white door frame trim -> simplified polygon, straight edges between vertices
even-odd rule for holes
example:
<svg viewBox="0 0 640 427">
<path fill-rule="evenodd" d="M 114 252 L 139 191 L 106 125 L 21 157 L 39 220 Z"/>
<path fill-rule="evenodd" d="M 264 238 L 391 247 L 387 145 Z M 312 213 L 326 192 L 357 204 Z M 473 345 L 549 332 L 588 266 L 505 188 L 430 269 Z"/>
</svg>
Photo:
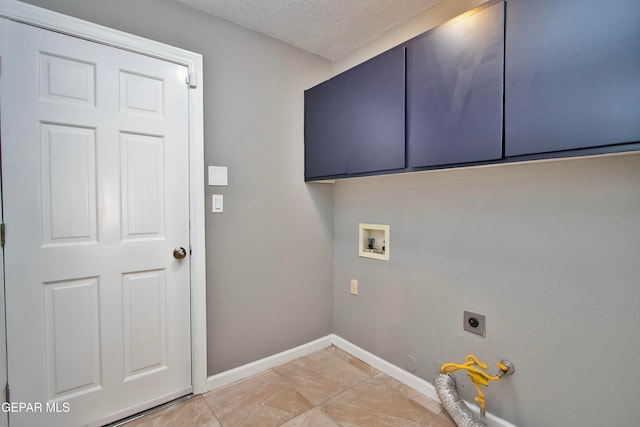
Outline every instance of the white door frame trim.
<svg viewBox="0 0 640 427">
<path fill-rule="evenodd" d="M 207 374 L 206 312 L 205 219 L 204 190 L 204 143 L 203 120 L 203 90 L 202 86 L 203 66 L 202 55 L 85 21 L 15 0 L 0 0 L 0 17 L 54 31 L 186 66 L 200 78 L 197 87 L 189 89 L 189 161 L 190 229 L 191 255 L 190 259 L 191 277 L 191 331 L 192 377 L 193 394 L 200 394 L 208 391 Z M 4 279 L 2 275 L 0 284 L 4 290 Z M 4 304 L 0 311 L 4 319 Z M 2 332 L 3 338 L 7 331 L 3 328 Z M 6 367 L 6 359 L 0 365 Z M 4 359 L 5 355 L 3 351 L 0 357 Z"/>
</svg>

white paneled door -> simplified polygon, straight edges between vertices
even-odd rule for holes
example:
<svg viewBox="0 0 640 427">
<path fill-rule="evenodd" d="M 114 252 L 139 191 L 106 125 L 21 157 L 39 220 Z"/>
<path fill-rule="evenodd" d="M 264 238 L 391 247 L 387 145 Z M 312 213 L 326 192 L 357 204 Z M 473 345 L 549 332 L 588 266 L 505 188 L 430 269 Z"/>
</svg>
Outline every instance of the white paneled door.
<svg viewBox="0 0 640 427">
<path fill-rule="evenodd" d="M 3 207 L 6 226 L 5 267 L 8 364 L 11 403 L 9 414 L 10 426 L 59 426 L 100 425 L 191 392 L 188 149 L 188 88 L 184 81 L 189 70 L 179 65 L 22 24 L 0 18 L 2 162 Z"/>
</svg>

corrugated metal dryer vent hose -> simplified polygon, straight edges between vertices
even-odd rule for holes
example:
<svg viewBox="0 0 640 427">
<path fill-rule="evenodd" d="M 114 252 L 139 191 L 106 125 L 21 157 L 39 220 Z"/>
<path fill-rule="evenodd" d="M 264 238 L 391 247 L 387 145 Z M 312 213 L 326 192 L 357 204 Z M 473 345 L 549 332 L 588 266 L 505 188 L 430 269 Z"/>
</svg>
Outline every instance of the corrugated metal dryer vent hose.
<svg viewBox="0 0 640 427">
<path fill-rule="evenodd" d="M 456 388 L 455 377 L 451 374 L 440 374 L 435 380 L 435 387 L 439 398 L 444 407 L 458 427 L 487 427 L 487 424 L 482 421 L 477 419 L 469 407 L 465 403 L 459 395 Z"/>
</svg>

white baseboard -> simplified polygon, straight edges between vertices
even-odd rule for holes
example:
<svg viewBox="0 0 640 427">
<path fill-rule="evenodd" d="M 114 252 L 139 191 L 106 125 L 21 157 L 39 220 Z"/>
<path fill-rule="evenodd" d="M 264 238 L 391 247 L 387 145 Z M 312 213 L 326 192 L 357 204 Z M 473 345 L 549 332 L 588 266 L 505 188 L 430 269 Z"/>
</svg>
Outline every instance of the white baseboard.
<svg viewBox="0 0 640 427">
<path fill-rule="evenodd" d="M 387 375 L 420 392 L 437 402 L 441 403 L 438 397 L 434 386 L 425 380 L 414 375 L 403 369 L 398 367 L 375 355 L 334 334 L 332 336 L 332 344 L 353 356 L 367 363 Z M 485 423 L 490 427 L 516 427 L 516 426 L 488 412 L 486 412 Z M 476 405 L 465 401 L 471 410 L 479 417 L 479 409 Z"/>
<path fill-rule="evenodd" d="M 330 335 L 300 346 L 239 367 L 210 377 L 208 379 L 209 390 L 213 390 L 280 365 L 299 357 L 304 356 L 331 345 L 335 346 L 404 384 L 422 393 L 433 400 L 440 402 L 434 386 L 425 380 L 406 371 L 334 334 Z M 487 412 L 485 420 L 489 427 L 516 427 L 516 426 Z M 478 416 L 479 410 L 475 404 L 466 403 Z"/>
<path fill-rule="evenodd" d="M 250 363 L 209 377 L 207 379 L 209 390 L 213 390 L 272 368 L 281 365 L 299 357 L 304 356 L 329 346 L 332 344 L 332 334 L 314 341 Z"/>
<path fill-rule="evenodd" d="M 428 382 L 410 373 L 363 349 L 336 335 L 332 335 L 332 344 L 344 351 L 370 365 L 378 370 L 408 386 L 424 394 L 428 397 L 439 402 L 435 388 Z"/>
</svg>

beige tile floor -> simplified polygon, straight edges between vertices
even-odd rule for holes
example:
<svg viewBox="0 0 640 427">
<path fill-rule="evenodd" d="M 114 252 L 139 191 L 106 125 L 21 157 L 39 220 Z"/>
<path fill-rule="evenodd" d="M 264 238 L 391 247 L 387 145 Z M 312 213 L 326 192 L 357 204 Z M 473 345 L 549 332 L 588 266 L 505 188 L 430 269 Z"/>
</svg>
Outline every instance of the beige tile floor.
<svg viewBox="0 0 640 427">
<path fill-rule="evenodd" d="M 125 427 L 149 427 L 182 426 L 207 427 L 336 427 L 456 427 L 454 423 L 438 403 L 335 347 L 331 346 L 254 376 L 191 399 L 127 423 Z"/>
</svg>

